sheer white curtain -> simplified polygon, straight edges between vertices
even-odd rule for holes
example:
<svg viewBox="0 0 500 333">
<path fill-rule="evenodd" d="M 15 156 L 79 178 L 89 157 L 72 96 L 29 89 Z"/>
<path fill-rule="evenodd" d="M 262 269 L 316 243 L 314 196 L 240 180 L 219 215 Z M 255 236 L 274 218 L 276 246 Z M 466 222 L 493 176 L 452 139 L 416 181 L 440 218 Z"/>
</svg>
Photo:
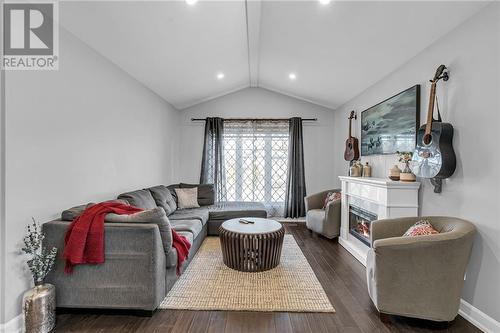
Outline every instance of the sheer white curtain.
<svg viewBox="0 0 500 333">
<path fill-rule="evenodd" d="M 224 125 L 223 144 L 224 154 L 225 189 L 227 201 L 255 201 L 264 203 L 270 216 L 283 216 L 286 193 L 286 185 L 288 161 L 289 127 L 288 121 L 241 121 L 225 120 Z"/>
</svg>

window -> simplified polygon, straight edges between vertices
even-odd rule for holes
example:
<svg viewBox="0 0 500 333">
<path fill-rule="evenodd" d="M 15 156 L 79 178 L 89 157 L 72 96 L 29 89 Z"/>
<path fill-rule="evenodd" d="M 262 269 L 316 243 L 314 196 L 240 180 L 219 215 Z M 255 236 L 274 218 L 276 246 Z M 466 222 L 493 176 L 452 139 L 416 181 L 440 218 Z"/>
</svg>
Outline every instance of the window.
<svg viewBox="0 0 500 333">
<path fill-rule="evenodd" d="M 255 201 L 264 203 L 270 216 L 283 216 L 284 203 L 286 194 L 286 181 L 288 161 L 288 149 L 289 127 L 287 121 L 273 121 L 269 122 L 257 121 L 225 121 L 224 126 L 223 146 L 224 150 L 225 190 L 227 201 Z"/>
</svg>

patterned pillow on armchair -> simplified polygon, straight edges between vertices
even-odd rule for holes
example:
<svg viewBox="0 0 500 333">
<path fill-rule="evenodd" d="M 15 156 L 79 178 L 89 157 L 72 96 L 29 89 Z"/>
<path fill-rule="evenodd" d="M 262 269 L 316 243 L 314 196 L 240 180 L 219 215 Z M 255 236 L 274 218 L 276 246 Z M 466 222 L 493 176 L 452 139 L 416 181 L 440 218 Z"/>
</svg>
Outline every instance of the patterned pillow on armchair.
<svg viewBox="0 0 500 333">
<path fill-rule="evenodd" d="M 339 192 L 328 192 L 325 198 L 324 202 L 323 209 L 326 209 L 327 205 L 331 202 L 337 201 L 341 199 L 341 193 Z"/>
<path fill-rule="evenodd" d="M 406 237 L 419 236 L 436 234 L 440 233 L 430 224 L 430 222 L 426 220 L 420 220 L 413 225 L 405 232 L 403 236 Z"/>
</svg>

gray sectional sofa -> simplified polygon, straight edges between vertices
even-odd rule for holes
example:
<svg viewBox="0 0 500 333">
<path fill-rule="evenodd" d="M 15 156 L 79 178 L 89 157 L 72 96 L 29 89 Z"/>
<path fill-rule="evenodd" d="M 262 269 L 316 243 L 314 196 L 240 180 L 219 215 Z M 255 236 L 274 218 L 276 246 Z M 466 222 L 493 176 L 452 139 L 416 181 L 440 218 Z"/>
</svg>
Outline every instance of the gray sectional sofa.
<svg viewBox="0 0 500 333">
<path fill-rule="evenodd" d="M 171 229 L 188 238 L 192 245 L 189 256 L 180 269 L 184 271 L 207 235 L 218 235 L 218 229 L 221 223 L 228 219 L 240 217 L 267 217 L 264 204 L 251 202 L 214 202 L 214 190 L 212 185 L 181 184 L 166 186 L 162 185 L 120 194 L 117 198 L 147 211 L 128 216 L 108 214 L 105 220 L 105 263 L 98 265 L 78 265 L 71 276 L 64 274 L 64 261 L 62 257 L 64 246 L 64 236 L 70 222 L 84 210 L 87 205 L 76 206 L 63 212 L 60 219 L 43 224 L 43 230 L 46 234 L 45 242 L 49 247 L 54 246 L 59 249 L 56 265 L 45 281 L 56 285 L 57 308 L 114 309 L 135 310 L 146 314 L 151 313 L 157 308 L 177 279 L 176 269 L 177 263 L 177 252 L 172 246 Z M 178 209 L 175 188 L 184 188 L 198 186 L 198 202 L 201 208 L 185 209 Z"/>
</svg>

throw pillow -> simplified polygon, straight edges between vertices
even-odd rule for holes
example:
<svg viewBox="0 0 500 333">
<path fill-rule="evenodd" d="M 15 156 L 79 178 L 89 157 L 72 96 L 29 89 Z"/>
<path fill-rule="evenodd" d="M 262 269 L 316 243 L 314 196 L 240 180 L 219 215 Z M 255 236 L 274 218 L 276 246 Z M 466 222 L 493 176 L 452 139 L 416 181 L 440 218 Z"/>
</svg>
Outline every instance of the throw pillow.
<svg viewBox="0 0 500 333">
<path fill-rule="evenodd" d="M 134 191 L 131 192 L 123 193 L 118 196 L 118 199 L 126 200 L 131 206 L 133 206 L 144 209 L 152 209 L 157 207 L 155 200 L 152 195 L 150 191 L 143 189 Z"/>
<path fill-rule="evenodd" d="M 177 196 L 178 202 L 178 209 L 196 208 L 200 207 L 197 200 L 198 194 L 198 190 L 197 186 L 192 188 L 176 188 L 175 191 Z"/>
<path fill-rule="evenodd" d="M 339 192 L 328 192 L 328 194 L 326 195 L 323 207 L 323 209 L 326 209 L 327 205 L 331 202 L 333 202 L 341 199 L 341 193 Z"/>
<path fill-rule="evenodd" d="M 215 201 L 215 196 L 214 185 L 212 184 L 192 184 L 180 183 L 180 188 L 190 188 L 197 187 L 198 189 L 198 204 L 202 206 L 204 206 L 213 205 Z"/>
<path fill-rule="evenodd" d="M 178 201 L 177 195 L 175 191 L 176 188 L 180 188 L 180 183 L 176 184 L 172 184 L 167 186 L 167 188 L 170 192 L 172 197 L 177 205 Z"/>
<path fill-rule="evenodd" d="M 439 232 L 433 228 L 429 221 L 425 220 L 420 220 L 413 225 L 405 232 L 403 236 L 406 237 L 418 236 L 427 235 L 438 234 Z"/>
<path fill-rule="evenodd" d="M 166 186 L 162 185 L 157 185 L 159 186 L 152 187 L 148 189 L 151 193 L 156 202 L 157 206 L 161 207 L 166 211 L 167 216 L 173 213 L 177 209 L 177 205 L 170 191 Z"/>
</svg>

